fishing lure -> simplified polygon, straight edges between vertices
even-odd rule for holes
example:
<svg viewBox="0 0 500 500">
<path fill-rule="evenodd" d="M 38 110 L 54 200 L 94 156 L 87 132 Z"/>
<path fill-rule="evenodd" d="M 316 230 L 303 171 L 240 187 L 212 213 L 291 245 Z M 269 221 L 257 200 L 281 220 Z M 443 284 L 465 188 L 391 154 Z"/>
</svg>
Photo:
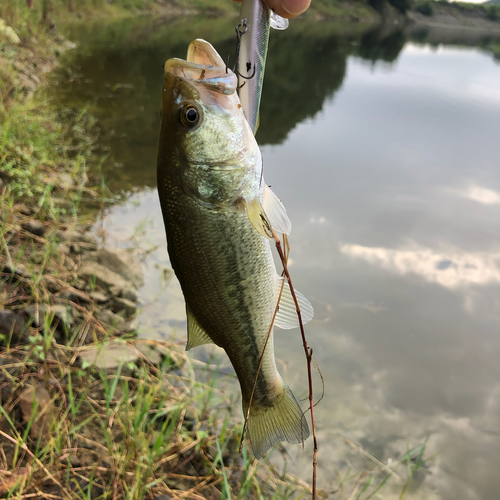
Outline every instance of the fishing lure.
<svg viewBox="0 0 500 500">
<path fill-rule="evenodd" d="M 283 30 L 287 28 L 289 23 L 287 19 L 280 17 L 270 10 L 263 0 L 243 0 L 241 8 L 241 21 L 236 28 L 237 38 L 237 60 L 234 72 L 238 75 L 239 96 L 246 118 L 254 134 L 256 133 L 259 123 L 259 111 L 268 46 L 269 35 L 271 27 L 278 30 Z"/>
</svg>

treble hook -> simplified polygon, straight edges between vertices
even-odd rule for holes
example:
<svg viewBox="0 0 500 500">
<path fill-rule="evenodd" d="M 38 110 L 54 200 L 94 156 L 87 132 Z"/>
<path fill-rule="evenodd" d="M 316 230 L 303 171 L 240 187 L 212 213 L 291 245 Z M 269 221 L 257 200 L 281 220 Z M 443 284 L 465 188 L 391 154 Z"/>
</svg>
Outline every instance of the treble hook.
<svg viewBox="0 0 500 500">
<path fill-rule="evenodd" d="M 254 65 L 252 74 L 249 76 L 245 76 L 241 74 L 238 67 L 238 63 L 241 41 L 242 36 L 248 31 L 247 18 L 243 18 L 240 23 L 236 26 L 235 30 L 237 39 L 235 58 L 235 63 L 234 67 L 232 71 L 239 77 L 243 79 L 248 80 L 252 79 L 255 75 L 256 71 L 256 66 Z M 248 71 L 251 67 L 251 62 L 246 65 L 249 66 L 247 69 Z M 226 74 L 228 67 L 226 63 Z"/>
</svg>

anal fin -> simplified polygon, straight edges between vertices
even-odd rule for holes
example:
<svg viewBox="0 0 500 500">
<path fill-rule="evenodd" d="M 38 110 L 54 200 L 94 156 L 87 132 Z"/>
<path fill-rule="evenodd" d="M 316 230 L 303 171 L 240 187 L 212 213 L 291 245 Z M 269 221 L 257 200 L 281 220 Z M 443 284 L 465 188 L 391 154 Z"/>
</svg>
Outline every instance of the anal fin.
<svg viewBox="0 0 500 500">
<path fill-rule="evenodd" d="M 283 329 L 291 329 L 299 326 L 299 324 L 295 305 L 288 283 L 285 282 L 283 286 L 283 290 L 275 320 L 275 325 Z M 314 314 L 314 309 L 306 297 L 299 292 L 295 290 L 295 292 L 301 313 L 302 323 L 305 324 L 313 318 Z M 280 277 L 278 281 L 278 295 L 282 284 L 283 278 Z"/>
<path fill-rule="evenodd" d="M 213 343 L 213 341 L 206 332 L 200 325 L 191 310 L 188 304 L 186 304 L 187 324 L 187 335 L 188 337 L 186 347 L 186 351 L 194 347 L 206 344 Z"/>
</svg>

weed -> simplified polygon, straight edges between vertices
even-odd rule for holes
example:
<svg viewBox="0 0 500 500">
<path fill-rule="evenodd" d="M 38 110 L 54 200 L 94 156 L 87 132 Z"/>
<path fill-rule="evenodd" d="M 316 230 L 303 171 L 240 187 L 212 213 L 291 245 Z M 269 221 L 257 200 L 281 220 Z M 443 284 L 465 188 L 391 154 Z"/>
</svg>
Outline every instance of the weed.
<svg viewBox="0 0 500 500">
<path fill-rule="evenodd" d="M 170 353 L 169 358 L 164 358 L 160 370 L 143 359 L 138 351 L 136 361 L 109 369 L 85 368 L 75 355 L 93 349 L 105 351 L 109 347 L 101 344 L 82 348 L 58 345 L 57 360 L 52 349 L 42 359 L 34 349 L 17 347 L 11 350 L 10 356 L 21 362 L 14 382 L 10 382 L 10 396 L 0 405 L 0 422 L 6 431 L 2 433 L 1 469 L 29 468 L 31 474 L 22 485 L 16 484 L 16 492 L 20 495 L 51 493 L 63 498 L 94 498 L 113 493 L 116 498 L 141 499 L 164 493 L 179 498 L 290 498 L 285 495 L 291 484 L 306 491 L 290 477 L 279 477 L 265 461 L 250 461 L 245 447 L 242 461 L 237 452 L 239 426 L 231 415 L 225 414 L 221 420 L 208 416 L 213 414 L 212 407 L 226 397 L 214 388 L 213 379 L 206 382 L 192 379 L 193 369 L 187 357 L 174 345 L 163 345 Z M 17 395 L 26 390 L 29 384 L 47 394 L 46 401 L 33 396 L 19 400 Z M 133 350 L 134 342 L 119 343 Z M 39 433 L 44 426 L 50 426 L 50 433 Z M 43 383 L 44 373 L 49 373 L 48 384 Z M 211 408 L 204 415 L 199 412 L 199 408 Z"/>
</svg>

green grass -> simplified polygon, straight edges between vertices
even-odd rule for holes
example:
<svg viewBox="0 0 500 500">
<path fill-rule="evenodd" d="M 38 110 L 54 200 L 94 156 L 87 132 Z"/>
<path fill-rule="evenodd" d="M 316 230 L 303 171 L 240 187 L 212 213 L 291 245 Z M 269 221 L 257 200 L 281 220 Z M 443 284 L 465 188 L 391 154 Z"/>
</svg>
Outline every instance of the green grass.
<svg viewBox="0 0 500 500">
<path fill-rule="evenodd" d="M 428 0 L 423 2 L 419 2 L 414 5 L 414 10 L 419 13 L 423 15 L 431 17 L 433 15 L 434 11 L 431 1 Z"/>
<path fill-rule="evenodd" d="M 90 18 L 104 18 L 109 19 L 115 17 L 152 13 L 161 15 L 165 14 L 169 16 L 195 12 L 208 16 L 232 16 L 238 14 L 240 7 L 238 3 L 228 0 L 53 0 L 41 0 L 35 3 L 35 9 L 31 12 L 26 6 L 26 2 L 19 2 L 15 0 L 3 0 L 0 10 L 0 17 L 4 18 L 8 24 L 14 26 L 21 36 L 31 34 L 35 31 L 39 33 L 46 26 L 54 22 Z M 350 19 L 355 20 L 372 21 L 381 20 L 379 15 L 368 0 L 315 0 L 306 14 L 307 17 L 336 19 L 345 21 Z"/>
<path fill-rule="evenodd" d="M 96 18 L 100 17 L 108 19 L 121 16 L 133 16 L 140 14 L 154 13 L 159 14 L 181 14 L 185 12 L 201 12 L 210 15 L 224 15 L 233 14 L 239 11 L 239 4 L 226 0 L 167 0 L 163 1 L 153 0 L 40 0 L 34 2 L 34 9 L 30 12 L 25 1 L 11 0 L 2 0 L 0 7 L 0 16 L 5 20 L 7 24 L 13 26 L 21 37 L 31 36 L 44 37 L 46 28 L 51 26 L 53 22 L 65 21 L 73 19 Z"/>
<path fill-rule="evenodd" d="M 310 9 L 306 14 L 307 17 L 313 17 L 319 15 L 328 19 L 349 20 L 372 22 L 380 20 L 380 16 L 372 7 L 368 1 L 353 1 L 331 0 L 316 0 L 312 5 Z"/>
<path fill-rule="evenodd" d="M 487 19 L 493 21 L 500 21 L 500 6 L 489 2 L 482 4 L 467 2 L 450 2 L 447 0 L 413 0 L 411 9 L 426 16 L 432 16 L 435 12 L 442 13 L 455 14 L 457 13 Z"/>
<path fill-rule="evenodd" d="M 466 14 L 484 15 L 488 19 L 495 21 L 499 20 L 499 13 L 498 6 L 491 4 L 482 4 L 467 2 L 450 2 L 446 0 L 434 0 L 430 2 L 431 5 L 443 7 L 452 12 L 454 11 Z M 417 6 L 423 2 L 418 1 L 414 3 Z"/>
<path fill-rule="evenodd" d="M 8 191 L 8 199 L 12 204 L 20 201 L 31 203 L 46 216 L 56 218 L 79 202 L 77 198 L 83 193 L 81 187 L 86 176 L 87 160 L 90 155 L 94 139 L 91 133 L 93 121 L 86 111 L 56 110 L 48 104 L 43 88 L 35 93 L 23 77 L 17 71 L 19 67 L 35 67 L 46 54 L 43 50 L 39 59 L 29 49 L 22 47 L 8 47 L 4 44 L 0 49 L 0 57 L 4 54 L 9 54 L 10 58 L 0 59 L 0 176 Z M 65 195 L 56 192 L 66 190 Z"/>
<path fill-rule="evenodd" d="M 16 375 L 9 374 L 10 397 L 3 398 L 0 408 L 1 438 L 0 469 L 9 471 L 18 481 L 8 489 L 14 495 L 55 494 L 57 498 L 91 498 L 144 499 L 162 493 L 174 496 L 181 494 L 186 498 L 256 498 L 284 499 L 304 495 L 308 490 L 291 476 L 279 474 L 265 461 L 250 460 L 246 449 L 241 460 L 237 452 L 240 425 L 224 408 L 230 404 L 224 394 L 214 388 L 214 376 L 204 381 L 195 379 L 188 358 L 175 346 L 164 345 L 170 354 L 164 357 L 160 367 L 153 366 L 138 353 L 138 359 L 113 369 L 99 369 L 90 364 L 84 368 L 77 357 L 77 353 L 96 346 L 55 345 L 52 338 L 50 350 L 40 357 L 36 347 L 44 340 L 36 339 L 26 345 L 8 349 L 9 362 L 2 367 L 3 376 L 16 367 Z M 19 404 L 19 396 L 29 384 L 36 385 L 48 394 L 47 402 L 34 398 Z M 129 341 L 128 346 L 133 349 L 134 341 Z M 28 412 L 25 405 L 31 402 L 31 407 Z"/>
</svg>

